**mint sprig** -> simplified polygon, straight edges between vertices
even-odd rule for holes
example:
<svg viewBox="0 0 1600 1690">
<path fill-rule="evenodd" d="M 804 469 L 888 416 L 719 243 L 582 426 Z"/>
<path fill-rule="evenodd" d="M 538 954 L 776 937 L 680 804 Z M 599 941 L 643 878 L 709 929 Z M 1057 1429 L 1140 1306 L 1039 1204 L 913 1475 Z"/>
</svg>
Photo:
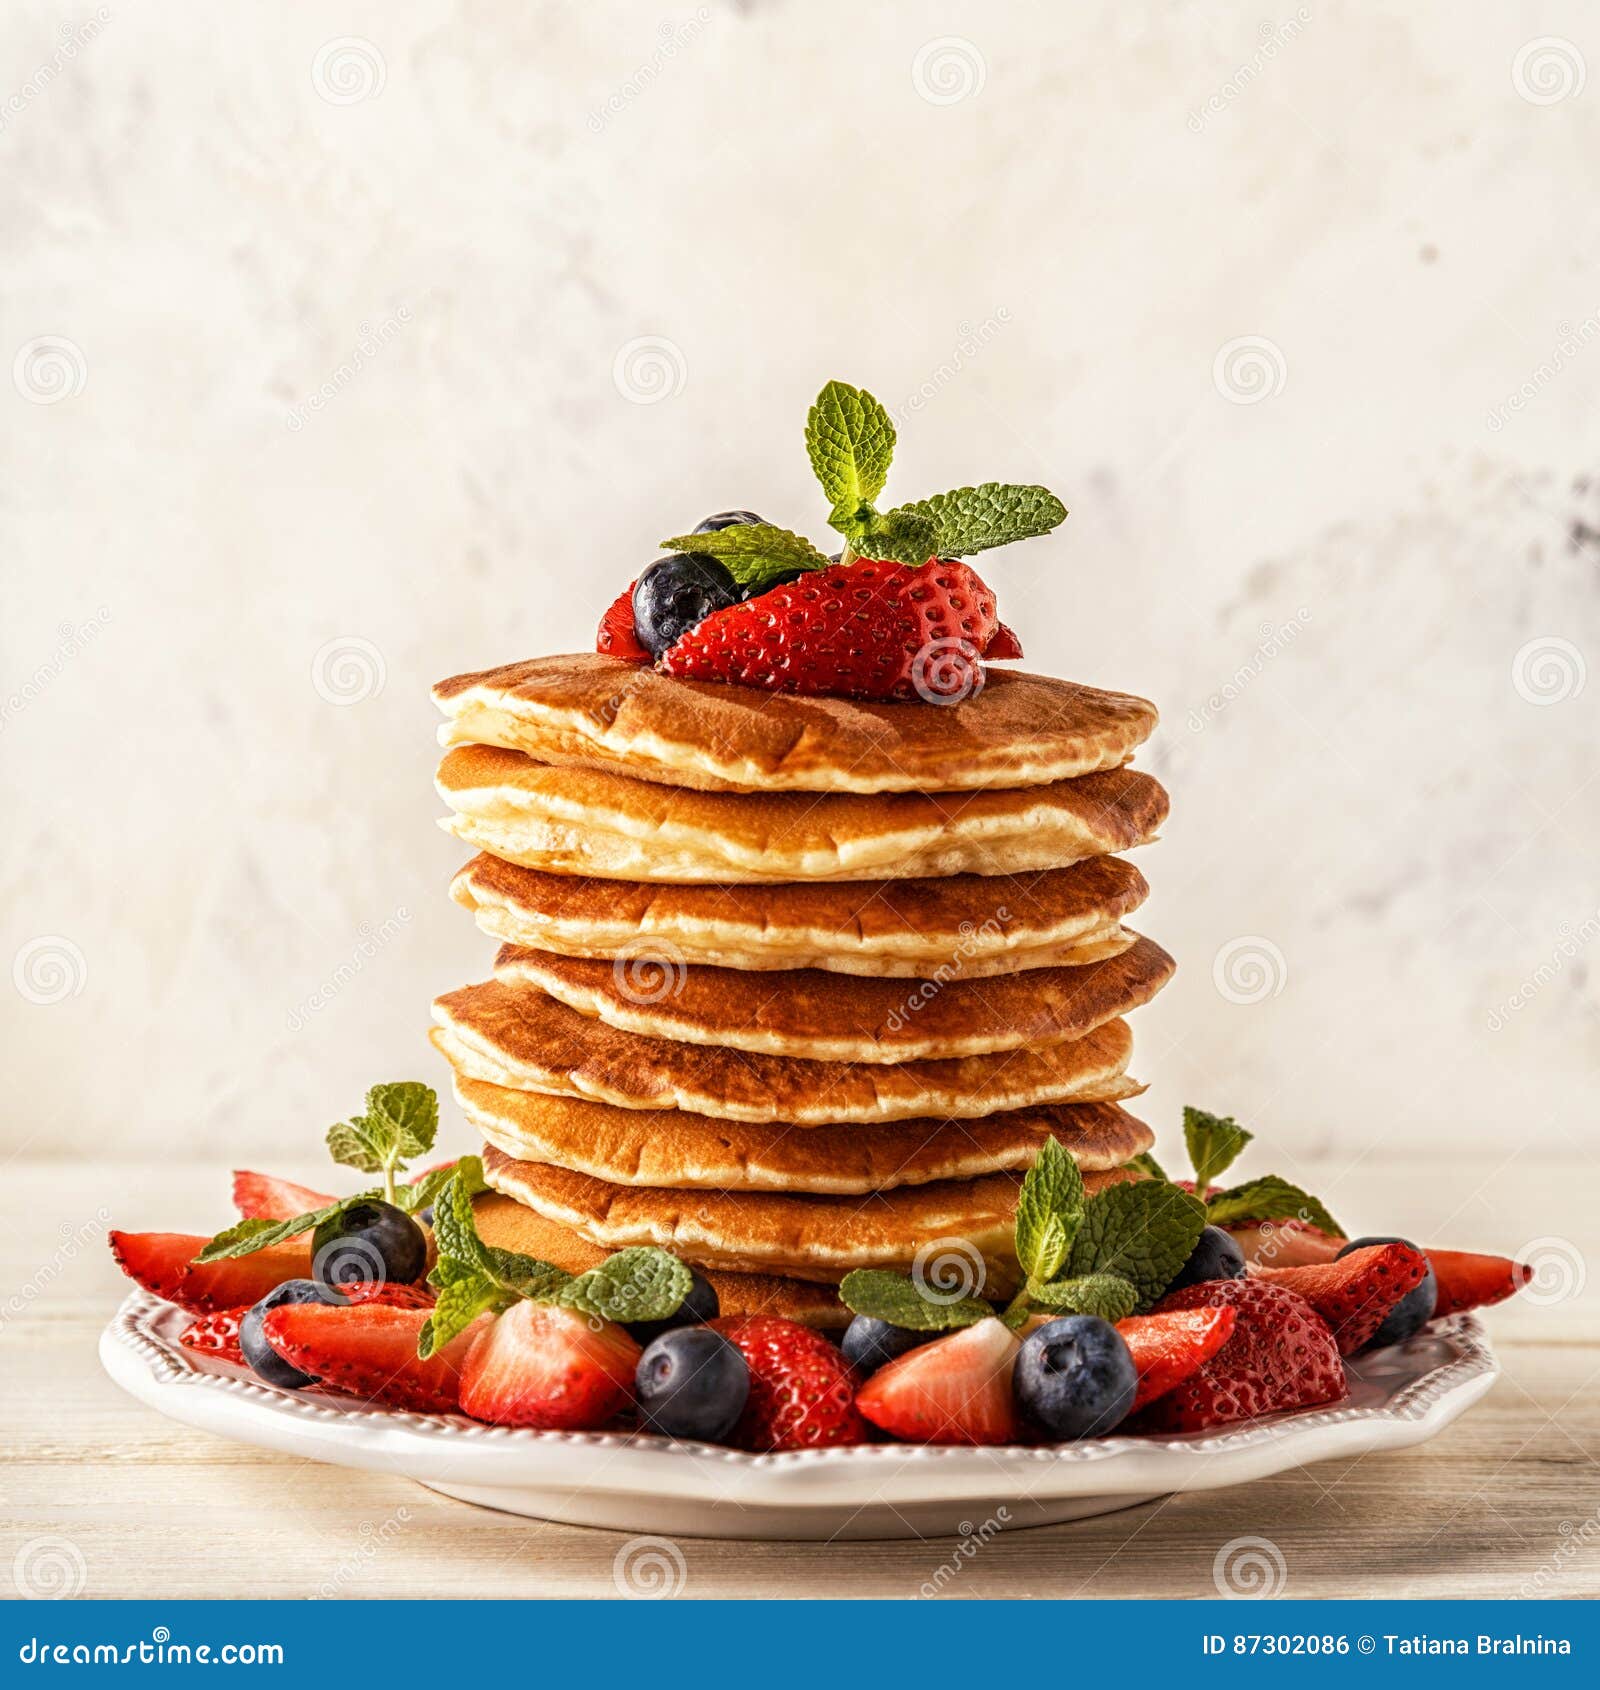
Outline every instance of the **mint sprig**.
<svg viewBox="0 0 1600 1690">
<path fill-rule="evenodd" d="M 839 1297 L 853 1313 L 869 1316 L 909 1330 L 934 1332 L 966 1327 L 992 1315 L 994 1311 L 990 1303 L 970 1296 L 950 1299 L 926 1297 L 911 1277 L 888 1270 L 864 1269 L 850 1272 L 839 1285 Z"/>
<path fill-rule="evenodd" d="M 764 524 L 737 524 L 715 532 L 677 536 L 660 542 L 663 550 L 710 555 L 722 562 L 739 586 L 761 589 L 792 569 L 816 570 L 828 567 L 831 560 L 803 536 L 777 526 Z"/>
<path fill-rule="evenodd" d="M 926 522 L 936 537 L 938 555 L 961 557 L 1050 532 L 1064 520 L 1068 512 L 1060 500 L 1043 486 L 988 483 L 954 490 L 898 507 L 889 514 L 889 520 L 917 518 Z"/>
<path fill-rule="evenodd" d="M 1263 1175 L 1221 1191 L 1213 1187 L 1254 1137 L 1235 1120 L 1192 1107 L 1185 1107 L 1183 1124 L 1187 1152 L 1194 1171 L 1196 1192 L 1205 1202 L 1207 1223 L 1226 1228 L 1289 1219 L 1299 1220 L 1336 1236 L 1344 1236 L 1344 1230 L 1320 1200 L 1280 1175 Z"/>
<path fill-rule="evenodd" d="M 848 524 L 863 507 L 870 508 L 884 487 L 896 443 L 896 431 L 887 411 L 872 394 L 837 380 L 826 383 L 808 412 L 805 430 L 806 449 L 814 472 L 834 511 L 829 524 L 848 534 Z"/>
</svg>

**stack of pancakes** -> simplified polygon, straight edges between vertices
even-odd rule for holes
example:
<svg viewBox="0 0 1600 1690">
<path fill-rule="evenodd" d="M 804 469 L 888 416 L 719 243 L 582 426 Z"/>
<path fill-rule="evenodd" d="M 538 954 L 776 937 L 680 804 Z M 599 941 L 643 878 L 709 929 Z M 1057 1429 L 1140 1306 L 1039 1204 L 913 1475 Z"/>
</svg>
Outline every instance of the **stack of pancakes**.
<svg viewBox="0 0 1600 1690">
<path fill-rule="evenodd" d="M 728 1314 L 767 1310 L 828 1327 L 849 1320 L 833 1289 L 855 1267 L 921 1270 L 938 1284 L 1005 1296 L 1017 1283 L 1010 1225 L 1022 1176 L 1049 1135 L 1074 1156 L 1091 1188 L 1123 1178 L 1152 1135 L 1121 1103 L 1137 1094 L 1126 1013 L 1149 1001 L 1172 973 L 1171 958 L 1123 924 L 1147 894 L 1143 876 L 1117 854 L 1152 838 L 1168 807 L 1158 782 L 1124 765 L 1157 721 L 1146 701 L 1036 676 L 992 671 L 980 694 L 950 706 L 801 697 L 674 679 L 597 654 L 538 659 L 442 682 L 434 694 L 448 718 L 437 785 L 452 812 L 443 825 L 481 852 L 457 874 L 451 893 L 500 944 L 492 979 L 438 998 L 432 1040 L 454 1069 L 456 1100 L 483 1137 L 491 1194 L 478 1202 L 484 1239 L 580 1271 L 625 1245 L 660 1244 L 704 1271 Z"/>
</svg>

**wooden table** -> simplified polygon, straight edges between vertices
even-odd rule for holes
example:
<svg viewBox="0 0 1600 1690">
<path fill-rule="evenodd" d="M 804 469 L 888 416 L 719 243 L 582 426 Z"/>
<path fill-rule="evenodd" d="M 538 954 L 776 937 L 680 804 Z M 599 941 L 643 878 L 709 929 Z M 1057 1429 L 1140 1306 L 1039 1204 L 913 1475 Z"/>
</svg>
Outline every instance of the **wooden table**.
<svg viewBox="0 0 1600 1690">
<path fill-rule="evenodd" d="M 81 1573 L 83 1596 L 308 1596 L 326 1588 L 347 1596 L 610 1596 L 622 1534 L 528 1521 L 456 1504 L 404 1481 L 316 1465 L 195 1434 L 132 1402 L 100 1372 L 95 1341 L 125 1286 L 104 1248 L 105 1226 L 209 1231 L 226 1217 L 227 1174 L 220 1168 L 14 1165 L 7 1172 L 6 1226 L 0 1233 L 0 1446 L 0 1582 L 10 1579 L 19 1549 L 48 1538 Z M 1217 1550 L 1239 1536 L 1268 1536 L 1283 1554 L 1291 1597 L 1600 1595 L 1600 1229 L 1588 1171 L 1513 1153 L 1503 1161 L 1416 1160 L 1328 1170 L 1325 1192 L 1348 1223 L 1514 1252 L 1535 1238 L 1563 1239 L 1597 1282 L 1560 1301 L 1511 1303 L 1486 1317 L 1505 1372 L 1488 1398 L 1440 1438 L 1415 1450 L 1333 1462 L 1239 1488 L 1166 1500 L 1078 1524 L 999 1533 L 943 1589 L 952 1596 L 1210 1597 Z M 685 1540 L 686 1597 L 912 1596 L 951 1555 L 952 1539 L 875 1544 L 759 1544 Z"/>
</svg>

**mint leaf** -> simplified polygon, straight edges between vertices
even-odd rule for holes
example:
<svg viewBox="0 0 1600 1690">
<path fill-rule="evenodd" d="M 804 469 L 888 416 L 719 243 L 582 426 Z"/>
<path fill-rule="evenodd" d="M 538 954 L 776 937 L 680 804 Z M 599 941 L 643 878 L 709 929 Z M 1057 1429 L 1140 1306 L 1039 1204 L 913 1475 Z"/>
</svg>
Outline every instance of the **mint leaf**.
<svg viewBox="0 0 1600 1690">
<path fill-rule="evenodd" d="M 937 555 L 960 557 L 1049 532 L 1065 519 L 1067 510 L 1058 498 L 1042 486 L 990 483 L 960 488 L 895 508 L 888 517 L 917 516 L 933 526 Z"/>
<path fill-rule="evenodd" d="M 876 500 L 885 483 L 896 440 L 894 426 L 886 410 L 870 393 L 835 380 L 826 384 L 809 410 L 804 434 L 811 465 L 831 506 L 857 509 Z"/>
<path fill-rule="evenodd" d="M 1076 1164 L 1054 1137 L 1045 1137 L 1036 1160 L 1024 1178 L 1017 1205 L 1014 1232 L 1015 1252 L 1025 1280 L 1043 1282 L 1054 1278 L 1066 1260 L 1085 1209 L 1084 1184 Z"/>
<path fill-rule="evenodd" d="M 1210 1186 L 1235 1160 L 1254 1136 L 1231 1118 L 1214 1115 L 1206 1111 L 1186 1106 L 1183 1113 L 1185 1139 L 1189 1157 L 1194 1170 L 1197 1193 L 1203 1196 Z"/>
<path fill-rule="evenodd" d="M 994 1314 L 991 1305 L 977 1298 L 962 1298 L 949 1302 L 924 1299 L 912 1278 L 886 1270 L 868 1269 L 852 1271 L 839 1286 L 839 1297 L 853 1313 L 868 1316 L 908 1330 L 935 1332 L 968 1326 Z"/>
<path fill-rule="evenodd" d="M 398 1186 L 394 1200 L 396 1205 L 409 1215 L 416 1215 L 436 1203 L 439 1196 L 456 1172 L 456 1164 L 430 1170 L 418 1179 Z M 474 1191 L 488 1189 L 487 1183 L 474 1187 Z"/>
<path fill-rule="evenodd" d="M 369 1191 L 339 1200 L 332 1205 L 291 1218 L 278 1220 L 256 1218 L 243 1220 L 214 1236 L 193 1260 L 200 1264 L 243 1257 L 313 1231 L 357 1203 L 374 1200 L 380 1193 Z"/>
<path fill-rule="evenodd" d="M 904 509 L 883 515 L 873 513 L 843 529 L 857 553 L 863 558 L 898 562 L 916 566 L 924 564 L 938 553 L 938 535 L 933 523 L 921 516 Z"/>
<path fill-rule="evenodd" d="M 1150 1177 L 1167 1181 L 1168 1177 L 1153 1155 L 1148 1152 L 1144 1152 L 1130 1159 L 1124 1166 L 1136 1169 Z"/>
<path fill-rule="evenodd" d="M 440 1261 L 430 1278 L 437 1289 L 436 1302 L 418 1335 L 417 1355 L 425 1360 L 467 1328 L 484 1312 L 498 1313 L 518 1302 L 516 1295 L 503 1289 L 485 1274 L 459 1261 Z"/>
<path fill-rule="evenodd" d="M 380 1133 L 372 1128 L 365 1117 L 357 1117 L 348 1122 L 336 1123 L 327 1130 L 325 1143 L 335 1163 L 370 1173 L 382 1172 L 385 1167 L 384 1155 L 385 1143 Z"/>
<path fill-rule="evenodd" d="M 1319 1200 L 1280 1176 L 1268 1174 L 1213 1195 L 1205 1205 L 1209 1224 L 1226 1227 L 1296 1218 L 1335 1236 L 1348 1236 Z"/>
<path fill-rule="evenodd" d="M 1160 1295 L 1188 1259 L 1206 1223 L 1206 1208 L 1194 1197 L 1170 1183 L 1151 1180 L 1109 1187 L 1087 1202 L 1067 1260 L 1067 1277 L 1114 1273 L 1133 1284 L 1140 1308 L 1147 1307 Z"/>
<path fill-rule="evenodd" d="M 1050 1282 L 1033 1287 L 1033 1297 L 1037 1302 L 1072 1313 L 1094 1315 L 1113 1323 L 1130 1315 L 1138 1304 L 1138 1292 L 1125 1277 L 1110 1273 L 1094 1273 Z"/>
<path fill-rule="evenodd" d="M 604 1262 L 555 1289 L 544 1299 L 579 1312 L 620 1323 L 665 1320 L 677 1311 L 692 1286 L 691 1270 L 675 1256 L 657 1247 L 632 1247 L 615 1253 Z"/>
<path fill-rule="evenodd" d="M 394 1148 L 395 1159 L 408 1159 L 424 1154 L 433 1147 L 438 1127 L 438 1103 L 435 1091 L 421 1081 L 376 1084 L 368 1092 L 366 1100 L 367 1121 L 377 1127 Z"/>
<path fill-rule="evenodd" d="M 710 555 L 723 563 L 740 586 L 763 587 L 790 569 L 818 570 L 829 566 L 831 560 L 803 536 L 769 524 L 737 524 L 721 531 L 678 536 L 660 542 L 663 550 Z"/>
</svg>

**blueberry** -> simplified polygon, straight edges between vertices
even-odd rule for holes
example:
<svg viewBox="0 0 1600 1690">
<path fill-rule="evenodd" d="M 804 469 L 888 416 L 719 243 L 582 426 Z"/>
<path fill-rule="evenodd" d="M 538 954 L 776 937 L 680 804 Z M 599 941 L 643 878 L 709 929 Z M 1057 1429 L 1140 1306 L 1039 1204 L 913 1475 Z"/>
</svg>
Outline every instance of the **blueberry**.
<svg viewBox="0 0 1600 1690">
<path fill-rule="evenodd" d="M 1395 1304 L 1372 1337 L 1362 1348 L 1363 1352 L 1401 1343 L 1413 1336 L 1432 1316 L 1437 1296 L 1436 1276 L 1430 1264 L 1422 1280 Z M 1398 1243 L 1417 1249 L 1411 1240 L 1395 1237 L 1366 1236 L 1350 1241 L 1338 1253 L 1341 1257 L 1355 1250 L 1369 1246 Z"/>
<path fill-rule="evenodd" d="M 1232 1236 L 1221 1228 L 1208 1225 L 1202 1231 L 1190 1257 L 1166 1289 L 1170 1291 L 1198 1283 L 1243 1277 L 1245 1273 L 1245 1260 L 1241 1249 Z"/>
<path fill-rule="evenodd" d="M 425 1234 L 413 1219 L 391 1204 L 374 1200 L 351 1205 L 318 1227 L 313 1236 L 313 1274 L 322 1284 L 335 1286 L 360 1282 L 412 1283 L 421 1278 L 426 1266 L 427 1243 Z"/>
<path fill-rule="evenodd" d="M 635 630 L 642 644 L 655 656 L 668 648 L 685 632 L 714 612 L 739 601 L 739 590 L 727 568 L 717 560 L 700 553 L 670 555 L 654 561 L 638 576 L 633 593 Z"/>
<path fill-rule="evenodd" d="M 720 1333 L 705 1326 L 685 1326 L 664 1333 L 650 1342 L 637 1363 L 635 1379 L 637 1404 L 647 1427 L 672 1437 L 719 1442 L 731 1432 L 745 1407 L 750 1385 L 748 1366 L 739 1349 Z"/>
<path fill-rule="evenodd" d="M 263 1319 L 268 1310 L 285 1305 L 317 1303 L 342 1306 L 348 1299 L 316 1281 L 301 1279 L 288 1281 L 275 1287 L 247 1311 L 240 1321 L 239 1343 L 246 1362 L 259 1377 L 271 1384 L 290 1389 L 297 1389 L 314 1382 L 314 1377 L 299 1370 L 283 1359 L 268 1343 L 263 1331 Z"/>
<path fill-rule="evenodd" d="M 666 1332 L 705 1323 L 717 1318 L 720 1312 L 719 1299 L 713 1286 L 699 1273 L 691 1269 L 691 1286 L 677 1312 L 662 1320 L 628 1323 L 626 1328 L 638 1344 L 645 1346 Z"/>
<path fill-rule="evenodd" d="M 842 1352 L 863 1377 L 870 1375 L 889 1362 L 915 1348 L 939 1337 L 939 1333 L 920 1332 L 896 1326 L 877 1318 L 858 1314 L 853 1318 L 841 1341 Z"/>
<path fill-rule="evenodd" d="M 765 523 L 765 519 L 753 512 L 746 510 L 729 510 L 716 513 L 702 520 L 691 532 L 696 533 L 709 533 L 740 525 L 759 525 Z"/>
<path fill-rule="evenodd" d="M 1015 1398 L 1023 1414 L 1054 1438 L 1065 1440 L 1110 1433 L 1131 1411 L 1137 1387 L 1137 1373 L 1125 1340 L 1109 1322 L 1095 1316 L 1073 1315 L 1051 1320 L 1024 1340 L 1016 1359 L 1013 1383 Z"/>
</svg>

